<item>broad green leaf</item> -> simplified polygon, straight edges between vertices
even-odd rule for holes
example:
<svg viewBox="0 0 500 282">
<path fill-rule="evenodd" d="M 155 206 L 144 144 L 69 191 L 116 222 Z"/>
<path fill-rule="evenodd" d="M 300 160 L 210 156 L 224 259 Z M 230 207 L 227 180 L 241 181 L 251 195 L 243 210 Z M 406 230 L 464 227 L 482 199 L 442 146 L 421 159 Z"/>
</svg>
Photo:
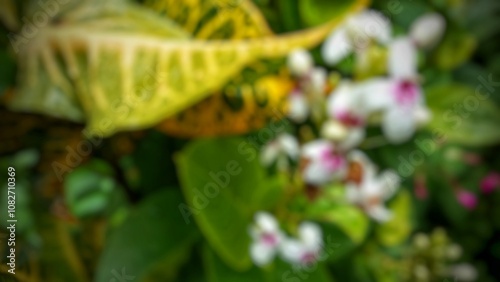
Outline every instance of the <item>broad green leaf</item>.
<svg viewBox="0 0 500 282">
<path fill-rule="evenodd" d="M 323 199 L 320 198 L 310 205 L 308 209 L 308 214 L 313 220 L 317 220 L 326 224 L 335 225 L 351 239 L 354 244 L 360 244 L 364 239 L 368 231 L 370 221 L 364 213 L 357 206 L 350 204 L 345 201 L 345 190 L 343 186 L 334 186 L 325 188 L 325 195 Z"/>
<path fill-rule="evenodd" d="M 346 16 L 345 11 L 351 9 L 353 5 L 358 5 L 359 7 L 363 7 L 367 6 L 370 1 L 368 0 L 357 1 L 349 0 L 338 0 L 334 1 L 328 0 L 303 0 L 299 2 L 299 7 L 302 19 L 307 25 L 312 26 L 318 25 L 327 22 L 333 18 L 339 18 L 339 20 L 343 20 L 343 16 Z"/>
<path fill-rule="evenodd" d="M 432 112 L 433 117 L 428 127 L 431 131 L 436 132 L 445 140 L 458 143 L 463 145 L 478 146 L 482 146 L 496 144 L 500 139 L 500 110 L 491 100 L 491 94 L 488 90 L 488 85 L 484 85 L 479 81 L 475 89 L 468 86 L 459 84 L 443 85 L 436 86 L 427 90 L 427 103 Z"/>
<path fill-rule="evenodd" d="M 256 151 L 250 148 L 244 139 L 236 138 L 220 138 L 218 139 L 201 139 L 190 144 L 180 155 L 177 161 L 182 188 L 187 202 L 193 214 L 186 207 L 185 212 L 186 220 L 192 220 L 192 215 L 211 246 L 228 265 L 239 270 L 248 269 L 251 264 L 249 254 L 249 241 L 248 228 L 255 212 L 268 206 L 269 200 L 264 199 L 267 190 L 274 189 L 279 182 L 266 177 L 265 172 L 258 161 Z M 270 193 L 268 197 L 275 198 L 274 193 Z"/>
<path fill-rule="evenodd" d="M 162 277 L 161 281 L 174 281 L 178 268 L 187 258 L 191 246 L 198 237 L 198 233 L 194 225 L 185 223 L 178 207 L 183 201 L 182 196 L 178 191 L 170 190 L 165 190 L 153 194 L 144 200 L 131 214 L 122 225 L 113 230 L 106 242 L 104 249 L 98 263 L 96 278 L 97 282 L 107 282 L 117 278 L 124 272 L 127 276 L 133 276 L 135 281 L 147 281 L 149 275 L 161 273 Z"/>
<path fill-rule="evenodd" d="M 369 230 L 370 222 L 366 215 L 357 207 L 345 201 L 345 190 L 343 186 L 334 186 L 325 188 L 324 196 L 308 206 L 306 213 L 307 217 L 318 222 L 322 227 L 325 245 L 324 249 L 327 255 L 327 260 L 332 262 L 336 261 L 352 251 L 363 242 Z"/>
<path fill-rule="evenodd" d="M 120 1 L 103 2 L 99 5 L 91 1 L 81 3 L 74 9 L 59 15 L 62 24 L 52 24 L 39 31 L 18 53 L 21 83 L 17 93 L 9 103 L 11 109 L 22 111 L 31 111 L 78 121 L 86 121 L 88 130 L 93 134 L 108 136 L 117 131 L 149 127 L 199 102 L 224 85 L 231 78 L 252 62 L 262 59 L 281 58 L 297 47 L 309 48 L 318 44 L 339 21 L 334 20 L 314 29 L 278 36 L 270 36 L 245 40 L 219 40 L 213 41 L 189 39 L 189 35 L 171 21 L 154 13 L 143 7 Z"/>
<path fill-rule="evenodd" d="M 404 242 L 412 232 L 411 214 L 412 208 L 412 201 L 410 193 L 403 189 L 396 197 L 393 201 L 389 203 L 388 208 L 393 212 L 393 217 L 388 221 L 376 227 L 376 235 L 381 244 L 388 246 L 398 245 Z"/>
<path fill-rule="evenodd" d="M 364 239 L 367 233 L 369 226 L 369 221 L 365 214 L 357 207 L 353 205 L 347 204 L 338 204 L 332 205 L 329 210 L 319 215 L 314 219 L 324 222 L 336 225 L 356 244 L 360 244 Z"/>
<path fill-rule="evenodd" d="M 323 232 L 324 242 L 323 253 L 326 257 L 326 261 L 330 263 L 336 263 L 344 259 L 358 247 L 360 246 L 360 242 L 355 242 L 350 235 L 345 231 L 337 224 L 325 221 L 319 221 L 319 223 Z"/>
</svg>

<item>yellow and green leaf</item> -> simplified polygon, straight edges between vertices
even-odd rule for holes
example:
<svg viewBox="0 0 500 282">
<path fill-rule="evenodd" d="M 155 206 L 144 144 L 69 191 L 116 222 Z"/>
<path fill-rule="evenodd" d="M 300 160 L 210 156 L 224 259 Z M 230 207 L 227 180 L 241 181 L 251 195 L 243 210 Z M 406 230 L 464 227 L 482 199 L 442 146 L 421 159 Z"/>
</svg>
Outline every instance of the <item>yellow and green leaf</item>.
<svg viewBox="0 0 500 282">
<path fill-rule="evenodd" d="M 193 39 L 183 26 L 144 7 L 121 1 L 109 0 L 97 5 L 93 2 L 84 2 L 58 16 L 58 20 L 41 29 L 19 52 L 20 86 L 9 105 L 14 110 L 36 112 L 82 122 L 86 122 L 88 130 L 93 134 L 107 136 L 119 131 L 149 127 L 190 107 L 206 98 L 225 85 L 248 65 L 263 59 L 281 58 L 297 47 L 309 48 L 319 43 L 340 20 L 335 19 L 324 25 L 309 30 L 277 36 L 268 36 L 238 40 L 215 40 Z M 353 11 L 364 6 L 365 0 L 357 0 L 353 6 Z"/>
</svg>

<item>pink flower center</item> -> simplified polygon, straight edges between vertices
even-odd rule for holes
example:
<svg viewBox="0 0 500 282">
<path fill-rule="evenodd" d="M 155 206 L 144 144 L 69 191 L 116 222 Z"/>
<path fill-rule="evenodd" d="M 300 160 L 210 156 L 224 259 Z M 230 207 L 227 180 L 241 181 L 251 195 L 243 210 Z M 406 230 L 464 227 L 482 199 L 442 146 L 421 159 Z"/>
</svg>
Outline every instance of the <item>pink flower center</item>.
<svg viewBox="0 0 500 282">
<path fill-rule="evenodd" d="M 301 263 L 305 265 L 309 265 L 315 263 L 317 259 L 317 257 L 316 253 L 312 252 L 307 252 L 303 254 L 300 259 Z"/>
<path fill-rule="evenodd" d="M 276 235 L 271 233 L 264 233 L 263 235 L 262 233 L 261 239 L 264 244 L 272 247 L 277 245 L 278 241 L 278 239 Z"/>
<path fill-rule="evenodd" d="M 394 92 L 397 103 L 402 106 L 413 105 L 416 101 L 418 97 L 419 93 L 419 91 L 418 86 L 414 83 L 410 81 L 406 80 L 405 80 L 398 82 L 395 86 Z"/>
<path fill-rule="evenodd" d="M 342 167 L 345 163 L 345 161 L 343 157 L 337 154 L 335 154 L 331 148 L 327 148 L 322 152 L 321 156 L 321 160 L 324 165 L 328 171 L 333 172 L 337 170 Z"/>
<path fill-rule="evenodd" d="M 352 113 L 347 111 L 342 111 L 344 112 L 340 112 L 335 115 L 337 120 L 338 120 L 345 125 L 350 126 L 359 126 L 363 125 L 364 121 L 362 118 Z"/>
</svg>

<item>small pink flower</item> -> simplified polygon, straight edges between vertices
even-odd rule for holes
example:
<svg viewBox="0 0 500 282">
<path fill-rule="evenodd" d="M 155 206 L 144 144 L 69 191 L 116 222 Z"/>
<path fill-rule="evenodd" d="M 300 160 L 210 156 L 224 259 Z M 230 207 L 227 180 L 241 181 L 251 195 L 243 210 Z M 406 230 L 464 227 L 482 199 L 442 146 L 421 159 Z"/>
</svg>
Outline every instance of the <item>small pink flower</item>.
<svg viewBox="0 0 500 282">
<path fill-rule="evenodd" d="M 482 179 L 480 186 L 483 193 L 487 194 L 492 192 L 497 188 L 500 186 L 500 174 L 496 172 L 492 172 Z"/>
<path fill-rule="evenodd" d="M 475 194 L 465 190 L 460 190 L 457 194 L 457 198 L 460 204 L 465 208 L 469 210 L 473 210 L 477 205 L 477 199 L 475 195 Z"/>
<path fill-rule="evenodd" d="M 256 212 L 254 217 L 255 223 L 250 227 L 249 232 L 252 239 L 252 243 L 250 247 L 250 256 L 253 262 L 258 266 L 263 266 L 268 264 L 273 260 L 284 237 L 284 235 L 280 229 L 278 222 L 274 216 L 266 212 Z"/>
<path fill-rule="evenodd" d="M 301 160 L 304 164 L 301 170 L 302 176 L 305 183 L 315 186 L 321 186 L 333 181 L 343 179 L 347 169 L 347 162 L 344 156 L 338 153 L 334 144 L 326 140 L 319 139 L 306 143 L 302 148 Z"/>
<path fill-rule="evenodd" d="M 284 260 L 296 266 L 312 266 L 317 262 L 322 252 L 323 240 L 322 230 L 319 225 L 311 222 L 304 222 L 300 224 L 298 232 L 298 238 L 290 238 L 284 241 L 281 247 L 281 255 Z"/>
</svg>

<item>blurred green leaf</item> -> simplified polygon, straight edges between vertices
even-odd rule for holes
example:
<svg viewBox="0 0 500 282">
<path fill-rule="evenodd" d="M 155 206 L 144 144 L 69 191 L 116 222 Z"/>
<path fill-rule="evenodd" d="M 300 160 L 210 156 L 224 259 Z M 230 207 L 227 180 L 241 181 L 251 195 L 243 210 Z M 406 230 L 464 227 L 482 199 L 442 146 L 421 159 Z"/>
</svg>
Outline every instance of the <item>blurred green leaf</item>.
<svg viewBox="0 0 500 282">
<path fill-rule="evenodd" d="M 300 29 L 304 25 L 300 19 L 300 12 L 298 8 L 299 4 L 298 5 L 299 0 L 278 0 L 278 4 L 280 12 L 280 16 L 286 31 L 291 31 Z"/>
<path fill-rule="evenodd" d="M 394 246 L 403 243 L 409 236 L 412 230 L 411 216 L 412 208 L 412 201 L 410 193 L 403 189 L 388 206 L 393 214 L 392 219 L 376 227 L 376 235 L 381 244 L 388 246 Z"/>
<path fill-rule="evenodd" d="M 346 204 L 344 205 L 338 205 L 334 207 L 328 212 L 322 215 L 324 220 L 335 224 L 343 231 L 347 234 L 352 241 L 357 244 L 361 243 L 365 237 L 367 233 L 369 225 L 369 220 L 361 210 L 355 206 Z"/>
<path fill-rule="evenodd" d="M 442 135 L 445 140 L 452 142 L 456 142 L 463 145 L 478 146 L 482 146 L 496 144 L 500 139 L 500 109 L 491 101 L 487 87 L 483 87 L 479 92 L 475 89 L 465 85 L 457 84 L 441 85 L 433 87 L 427 90 L 427 103 L 433 114 L 433 118 L 428 125 L 429 129 Z M 478 81 L 478 86 L 482 85 Z"/>
<path fill-rule="evenodd" d="M 325 261 L 336 263 L 348 257 L 348 254 L 352 253 L 359 245 L 359 243 L 354 242 L 350 235 L 340 228 L 338 225 L 326 222 L 320 222 L 319 223 L 323 231 L 324 243 L 324 251 L 327 256 Z"/>
<path fill-rule="evenodd" d="M 313 219 L 338 226 L 356 245 L 362 242 L 366 235 L 369 227 L 369 220 L 359 208 L 351 204 L 345 203 L 333 203 L 328 206 L 328 208 L 321 211 L 312 211 L 310 215 Z"/>
<path fill-rule="evenodd" d="M 72 210 L 73 214 L 79 217 L 83 217 L 89 215 L 96 214 L 102 211 L 106 208 L 107 202 L 107 198 L 105 194 L 99 192 L 95 192 L 90 195 L 88 195 L 84 198 L 74 203 Z"/>
<path fill-rule="evenodd" d="M 175 278 L 178 268 L 187 258 L 191 246 L 198 236 L 198 232 L 193 224 L 186 224 L 178 208 L 179 204 L 183 202 L 182 195 L 176 190 L 164 190 L 153 194 L 141 202 L 137 209 L 132 212 L 129 218 L 119 227 L 113 230 L 106 242 L 105 248 L 99 260 L 96 279 L 97 282 L 108 282 L 117 279 L 116 273 L 121 275 L 122 271 L 130 276 L 134 276 L 134 281 L 142 281 L 153 273 L 157 275 L 161 268 L 162 281 L 171 281 Z"/>
<path fill-rule="evenodd" d="M 118 194 L 117 184 L 113 178 L 113 170 L 108 164 L 98 159 L 94 159 L 88 163 L 79 167 L 67 175 L 64 181 L 65 197 L 71 211 L 74 215 L 81 218 L 99 214 L 104 212 L 107 208 L 115 190 Z"/>
<path fill-rule="evenodd" d="M 38 162 L 39 158 L 39 154 L 37 150 L 35 149 L 29 149 L 18 152 L 13 158 L 12 161 L 12 166 L 16 168 L 16 170 L 23 169 L 28 169 L 32 167 Z"/>
<path fill-rule="evenodd" d="M 474 36 L 462 30 L 450 28 L 447 32 L 441 44 L 437 48 L 433 54 L 432 57 L 437 67 L 443 70 L 450 70 L 455 68 L 465 63 L 471 57 L 477 46 L 477 42 Z"/>
<path fill-rule="evenodd" d="M 369 1 L 363 0 L 338 0 L 334 1 L 328 0 L 302 0 L 298 3 L 301 17 L 305 24 L 309 26 L 316 26 L 325 23 L 330 20 L 334 18 L 340 18 L 346 15 L 353 7 L 358 6 L 366 6 Z"/>
<path fill-rule="evenodd" d="M 248 250 L 249 242 L 248 227 L 255 212 L 269 206 L 269 204 L 280 196 L 270 191 L 278 189 L 281 185 L 279 180 L 266 178 L 265 172 L 259 163 L 254 150 L 246 147 L 247 143 L 242 138 L 221 138 L 217 139 L 208 139 L 195 141 L 180 154 L 178 161 L 179 175 L 186 200 L 189 206 L 185 210 L 186 221 L 193 215 L 201 230 L 212 247 L 226 263 L 236 269 L 243 270 L 249 268 L 251 264 Z"/>
</svg>

